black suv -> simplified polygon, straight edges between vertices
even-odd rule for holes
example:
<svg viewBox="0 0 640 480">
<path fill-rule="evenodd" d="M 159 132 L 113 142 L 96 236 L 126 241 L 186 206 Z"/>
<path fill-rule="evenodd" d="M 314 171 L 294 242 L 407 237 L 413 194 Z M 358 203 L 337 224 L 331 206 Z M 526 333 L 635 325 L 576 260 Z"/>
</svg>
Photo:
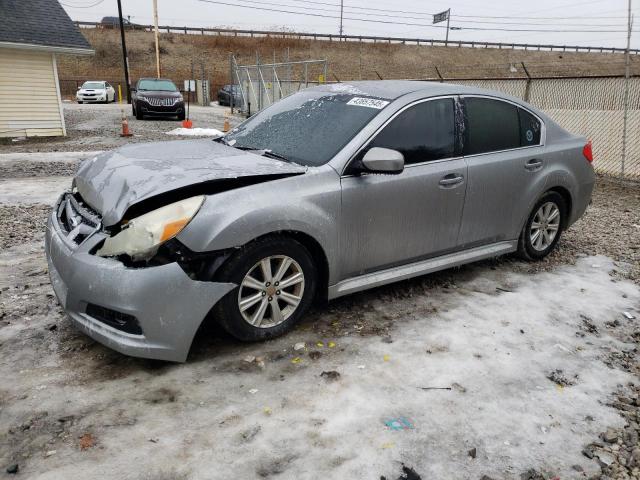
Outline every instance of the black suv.
<svg viewBox="0 0 640 480">
<path fill-rule="evenodd" d="M 173 82 L 169 79 L 147 78 L 140 78 L 132 92 L 132 106 L 133 114 L 138 120 L 142 120 L 146 116 L 177 116 L 179 120 L 185 120 L 185 114 L 184 101 L 183 97 Z"/>
</svg>

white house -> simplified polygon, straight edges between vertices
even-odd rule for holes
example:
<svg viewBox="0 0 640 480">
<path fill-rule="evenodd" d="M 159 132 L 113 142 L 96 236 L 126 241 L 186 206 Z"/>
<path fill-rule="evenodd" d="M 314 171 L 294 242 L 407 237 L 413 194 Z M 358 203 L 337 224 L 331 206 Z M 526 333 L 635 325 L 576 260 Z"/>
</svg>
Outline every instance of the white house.
<svg viewBox="0 0 640 480">
<path fill-rule="evenodd" d="M 35 136 L 58 136 L 66 133 L 56 66 L 56 54 L 68 54 L 91 55 L 94 51 L 68 16 L 57 0 L 0 0 L 0 137 Z"/>
</svg>

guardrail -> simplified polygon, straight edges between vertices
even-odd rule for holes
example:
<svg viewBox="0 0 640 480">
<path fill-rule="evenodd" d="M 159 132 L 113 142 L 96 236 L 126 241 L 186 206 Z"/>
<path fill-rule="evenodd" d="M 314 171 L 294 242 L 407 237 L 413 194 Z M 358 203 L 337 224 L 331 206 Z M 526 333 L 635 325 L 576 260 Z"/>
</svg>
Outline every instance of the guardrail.
<svg viewBox="0 0 640 480">
<path fill-rule="evenodd" d="M 394 43 L 464 48 L 488 48 L 545 51 L 581 52 L 592 53 L 626 53 L 625 48 L 564 45 L 513 43 L 444 40 L 415 38 L 369 36 L 359 35 L 343 35 L 314 33 L 256 30 L 249 30 L 233 29 L 162 25 L 158 27 L 160 31 L 170 33 L 259 37 L 267 37 L 339 41 L 351 41 L 375 43 Z M 76 25 L 81 28 L 108 28 L 113 29 L 114 25 L 97 22 L 75 21 Z M 153 31 L 154 25 L 133 24 L 125 28 L 133 30 Z M 629 52 L 634 55 L 640 54 L 640 49 L 630 49 Z"/>
</svg>

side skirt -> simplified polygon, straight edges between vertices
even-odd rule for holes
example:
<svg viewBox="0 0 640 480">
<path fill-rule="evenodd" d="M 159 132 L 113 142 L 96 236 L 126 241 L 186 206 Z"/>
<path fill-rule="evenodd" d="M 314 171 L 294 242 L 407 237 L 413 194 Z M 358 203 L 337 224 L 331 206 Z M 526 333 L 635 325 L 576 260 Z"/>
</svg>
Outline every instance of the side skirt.
<svg viewBox="0 0 640 480">
<path fill-rule="evenodd" d="M 517 251 L 517 240 L 499 242 L 417 262 L 346 279 L 328 288 L 328 300 L 353 293 L 426 274 L 469 263 Z"/>
</svg>

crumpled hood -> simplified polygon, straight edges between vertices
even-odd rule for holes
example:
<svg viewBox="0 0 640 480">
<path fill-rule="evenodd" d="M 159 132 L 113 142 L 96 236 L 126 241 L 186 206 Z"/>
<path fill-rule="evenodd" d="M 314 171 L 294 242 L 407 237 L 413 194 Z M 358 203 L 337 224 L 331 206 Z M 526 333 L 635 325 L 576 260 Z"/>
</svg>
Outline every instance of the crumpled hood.
<svg viewBox="0 0 640 480">
<path fill-rule="evenodd" d="M 211 140 L 207 139 L 148 143 L 131 145 L 110 152 L 106 152 L 83 162 L 80 166 L 74 181 L 75 186 L 85 202 L 102 215 L 104 226 L 111 226 L 120 221 L 125 213 L 132 205 L 165 193 L 194 185 L 242 177 L 271 176 L 295 175 L 306 172 L 305 167 L 233 148 Z"/>
</svg>

